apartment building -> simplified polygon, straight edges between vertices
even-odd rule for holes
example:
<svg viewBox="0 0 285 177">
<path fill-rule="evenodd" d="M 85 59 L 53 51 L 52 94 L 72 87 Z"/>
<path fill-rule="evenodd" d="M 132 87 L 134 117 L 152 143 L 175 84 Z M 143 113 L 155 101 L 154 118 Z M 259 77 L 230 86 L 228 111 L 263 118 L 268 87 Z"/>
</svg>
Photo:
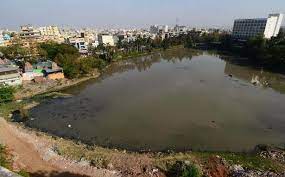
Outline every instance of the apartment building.
<svg viewBox="0 0 285 177">
<path fill-rule="evenodd" d="M 98 40 L 99 44 L 107 45 L 111 46 L 115 46 L 115 42 L 114 37 L 113 35 L 105 34 L 101 34 L 99 35 L 98 36 Z"/>
<path fill-rule="evenodd" d="M 40 34 L 43 36 L 59 37 L 61 36 L 59 29 L 57 26 L 46 26 L 42 27 L 39 27 Z"/>
<path fill-rule="evenodd" d="M 246 19 L 238 19 L 234 21 L 234 25 L 232 34 L 234 38 L 241 39 L 247 39 L 253 37 L 259 36 L 260 35 L 264 37 L 265 38 L 269 39 L 272 37 L 276 37 L 278 34 L 282 23 L 283 15 L 284 14 L 271 14 L 266 18 Z"/>
<path fill-rule="evenodd" d="M 150 33 L 153 34 L 164 33 L 168 33 L 169 31 L 169 27 L 166 25 L 153 25 L 151 26 L 150 27 Z"/>
<path fill-rule="evenodd" d="M 80 37 L 76 37 L 72 38 L 68 38 L 67 43 L 69 43 L 69 44 L 74 46 L 75 47 L 79 50 L 79 52 L 83 54 L 88 53 L 88 45 L 86 41 L 85 43 L 85 39 Z"/>
<path fill-rule="evenodd" d="M 34 28 L 34 27 L 30 25 L 25 25 L 27 26 L 21 26 L 21 30 L 19 34 L 20 38 L 25 39 L 39 39 L 40 37 L 41 36 L 39 31 Z"/>
</svg>

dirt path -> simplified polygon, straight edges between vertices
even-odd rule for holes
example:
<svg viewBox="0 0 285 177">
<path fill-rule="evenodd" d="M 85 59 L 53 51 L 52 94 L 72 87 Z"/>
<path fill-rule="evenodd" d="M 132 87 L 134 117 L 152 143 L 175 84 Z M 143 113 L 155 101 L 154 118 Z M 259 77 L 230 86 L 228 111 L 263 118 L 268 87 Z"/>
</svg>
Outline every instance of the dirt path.
<svg viewBox="0 0 285 177">
<path fill-rule="evenodd" d="M 89 176 L 104 177 L 118 177 L 119 175 L 115 172 L 102 169 L 98 169 L 94 167 L 92 167 L 85 163 L 75 162 L 64 158 L 56 154 L 51 150 L 52 146 L 52 142 L 34 134 L 14 125 L 7 122 L 2 118 L 0 118 L 0 143 L 6 145 L 11 152 L 14 157 L 14 167 L 20 169 L 25 169 L 29 172 L 36 174 L 51 176 L 60 176 L 57 174 L 77 174 Z M 75 175 L 65 175 L 68 176 L 77 176 Z"/>
</svg>

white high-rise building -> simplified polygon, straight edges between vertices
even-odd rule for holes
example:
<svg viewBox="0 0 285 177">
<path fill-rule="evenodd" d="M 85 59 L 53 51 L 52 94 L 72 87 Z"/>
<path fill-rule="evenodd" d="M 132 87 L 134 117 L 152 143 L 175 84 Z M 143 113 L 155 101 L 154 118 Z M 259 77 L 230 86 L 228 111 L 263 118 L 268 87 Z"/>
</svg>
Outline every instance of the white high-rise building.
<svg viewBox="0 0 285 177">
<path fill-rule="evenodd" d="M 235 20 L 233 30 L 233 37 L 240 39 L 246 39 L 260 35 L 264 36 L 264 38 L 270 39 L 271 37 L 275 37 L 278 35 L 282 22 L 283 18 L 283 14 L 270 14 L 267 18 L 247 19 L 239 19 Z"/>
</svg>

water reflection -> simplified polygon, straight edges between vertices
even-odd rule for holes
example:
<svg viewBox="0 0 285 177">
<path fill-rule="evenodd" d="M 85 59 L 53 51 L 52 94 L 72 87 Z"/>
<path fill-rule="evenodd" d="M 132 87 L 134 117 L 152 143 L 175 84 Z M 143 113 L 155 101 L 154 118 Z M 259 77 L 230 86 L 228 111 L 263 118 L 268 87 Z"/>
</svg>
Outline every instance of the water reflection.
<svg viewBox="0 0 285 177">
<path fill-rule="evenodd" d="M 232 64 L 231 62 L 226 62 L 224 73 L 228 75 L 232 75 L 232 76 L 245 81 L 248 83 L 266 88 L 271 88 L 281 93 L 285 93 L 285 76 L 283 75 L 269 72 L 262 69 L 254 69 L 249 67 L 236 64 Z"/>
<path fill-rule="evenodd" d="M 108 68 L 104 73 L 104 77 L 109 77 L 113 75 L 111 74 L 115 74 L 125 72 L 131 70 L 136 70 L 140 72 L 145 71 L 146 71 L 151 68 L 151 66 L 162 61 L 166 61 L 171 63 L 175 63 L 180 62 L 183 60 L 191 60 L 193 56 L 198 56 L 204 53 L 203 52 L 203 51 L 198 50 L 184 49 L 177 49 L 175 50 L 168 50 L 156 53 L 148 56 L 135 58 L 136 59 L 130 59 L 126 61 L 123 61 L 115 63 Z"/>
</svg>

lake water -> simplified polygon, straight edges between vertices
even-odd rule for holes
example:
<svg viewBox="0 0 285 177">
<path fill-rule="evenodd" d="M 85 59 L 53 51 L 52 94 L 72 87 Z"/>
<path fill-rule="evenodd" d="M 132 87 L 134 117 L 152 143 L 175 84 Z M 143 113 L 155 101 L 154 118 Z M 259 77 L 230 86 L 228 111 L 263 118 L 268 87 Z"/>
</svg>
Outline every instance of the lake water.
<svg viewBox="0 0 285 177">
<path fill-rule="evenodd" d="M 171 51 L 162 52 L 150 56 L 133 59 L 111 65 L 99 79 L 86 82 L 63 91 L 75 95 L 70 98 L 59 98 L 48 100 L 31 110 L 31 115 L 34 119 L 27 122 L 28 126 L 57 135 L 77 139 L 87 143 L 108 147 L 123 148 L 130 150 L 148 150 L 159 151 L 169 149 L 181 151 L 190 149 L 199 150 L 222 151 L 247 151 L 253 149 L 256 144 L 270 144 L 284 146 L 285 142 L 285 76 L 228 62 L 235 57 L 222 56 L 206 52 L 178 49 Z M 251 84 L 252 79 L 257 80 L 261 83 L 256 85 Z"/>
</svg>

